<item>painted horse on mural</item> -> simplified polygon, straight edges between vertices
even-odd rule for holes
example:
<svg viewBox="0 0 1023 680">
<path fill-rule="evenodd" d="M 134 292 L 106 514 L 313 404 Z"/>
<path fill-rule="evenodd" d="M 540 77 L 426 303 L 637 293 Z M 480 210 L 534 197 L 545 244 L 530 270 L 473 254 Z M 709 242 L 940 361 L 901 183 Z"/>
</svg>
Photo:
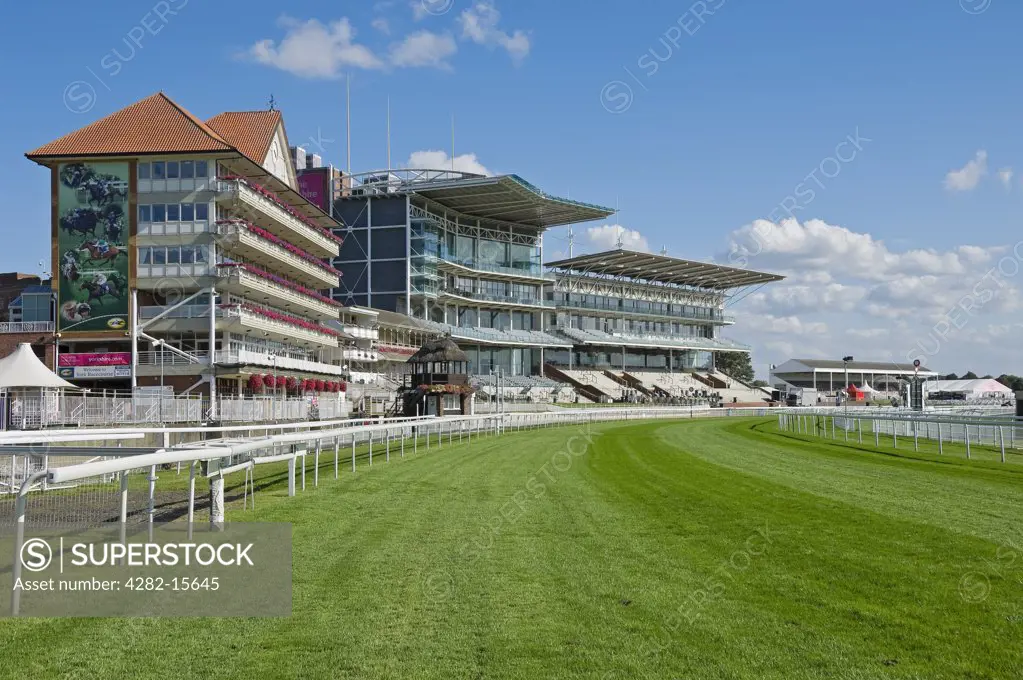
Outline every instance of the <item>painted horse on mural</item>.
<svg viewBox="0 0 1023 680">
<path fill-rule="evenodd" d="M 88 293 L 88 297 L 87 302 L 91 303 L 94 300 L 102 304 L 102 298 L 107 295 L 119 300 L 122 296 L 122 291 L 119 286 L 119 278 L 115 276 L 108 278 L 105 274 L 99 273 L 92 279 L 82 283 L 82 289 Z"/>
<path fill-rule="evenodd" d="M 80 268 L 76 251 L 72 250 L 68 250 L 63 255 L 60 264 L 60 271 L 63 278 L 68 281 L 76 281 L 80 275 Z"/>
<path fill-rule="evenodd" d="M 59 220 L 59 224 L 60 228 L 65 230 L 72 235 L 90 236 L 95 234 L 95 230 L 100 221 L 102 214 L 97 210 L 90 208 L 73 208 L 64 213 Z"/>
<path fill-rule="evenodd" d="M 89 262 L 103 262 L 112 263 L 121 255 L 127 255 L 127 251 L 125 246 L 120 244 L 114 244 L 102 239 L 95 239 L 85 242 L 78 248 L 79 252 L 89 252 Z"/>
</svg>

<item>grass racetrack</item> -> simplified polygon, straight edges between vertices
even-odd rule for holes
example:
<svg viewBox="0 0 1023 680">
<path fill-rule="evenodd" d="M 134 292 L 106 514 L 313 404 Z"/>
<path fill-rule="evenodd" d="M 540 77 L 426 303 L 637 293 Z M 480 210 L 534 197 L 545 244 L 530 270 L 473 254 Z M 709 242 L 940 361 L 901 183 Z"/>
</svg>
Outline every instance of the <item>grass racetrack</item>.
<svg viewBox="0 0 1023 680">
<path fill-rule="evenodd" d="M 384 464 L 383 455 L 334 481 L 332 457 L 323 457 L 320 485 L 289 500 L 284 484 L 260 492 L 255 512 L 229 508 L 228 520 L 293 522 L 294 613 L 287 619 L 33 619 L 0 621 L 0 678 L 595 678 L 1023 678 L 1023 466 L 996 463 L 808 438 L 777 431 L 774 419 L 721 418 L 677 422 L 657 421 L 552 428 L 418 450 Z"/>
</svg>

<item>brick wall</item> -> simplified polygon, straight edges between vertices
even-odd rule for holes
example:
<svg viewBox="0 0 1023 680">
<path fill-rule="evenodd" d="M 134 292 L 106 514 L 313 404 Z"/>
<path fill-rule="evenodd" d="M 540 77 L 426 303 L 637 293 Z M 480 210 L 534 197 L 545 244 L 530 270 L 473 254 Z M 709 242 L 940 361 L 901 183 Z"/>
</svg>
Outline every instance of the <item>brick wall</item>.
<svg viewBox="0 0 1023 680">
<path fill-rule="evenodd" d="M 54 370 L 54 353 L 53 338 L 52 334 L 30 333 L 5 333 L 0 335 L 0 358 L 6 357 L 16 349 L 19 343 L 27 342 L 32 345 L 34 351 L 44 362 L 49 369 Z"/>
</svg>

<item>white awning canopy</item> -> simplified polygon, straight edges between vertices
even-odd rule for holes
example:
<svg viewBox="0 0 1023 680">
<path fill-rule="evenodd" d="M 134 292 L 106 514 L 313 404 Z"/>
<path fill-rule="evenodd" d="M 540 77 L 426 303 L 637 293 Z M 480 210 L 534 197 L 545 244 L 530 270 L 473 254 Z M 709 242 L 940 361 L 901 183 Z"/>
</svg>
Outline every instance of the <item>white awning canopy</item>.
<svg viewBox="0 0 1023 680">
<path fill-rule="evenodd" d="M 37 357 L 28 343 L 20 343 L 13 353 L 0 360 L 0 389 L 37 388 L 69 389 L 74 390 L 81 389 L 74 385 L 64 380 L 48 369 L 41 360 Z"/>
</svg>

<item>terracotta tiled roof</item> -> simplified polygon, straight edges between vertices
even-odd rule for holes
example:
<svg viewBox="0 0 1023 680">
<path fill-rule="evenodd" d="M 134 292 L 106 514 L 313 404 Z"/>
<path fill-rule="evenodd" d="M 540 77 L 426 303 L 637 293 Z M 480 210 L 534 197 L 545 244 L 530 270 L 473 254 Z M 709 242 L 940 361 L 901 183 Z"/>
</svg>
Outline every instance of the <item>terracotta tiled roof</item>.
<svg viewBox="0 0 1023 680">
<path fill-rule="evenodd" d="M 215 151 L 235 151 L 232 145 L 205 123 L 177 104 L 163 93 L 159 92 L 124 108 L 26 154 L 31 159 L 43 159 L 48 157 L 192 152 Z"/>
<path fill-rule="evenodd" d="M 225 112 L 207 120 L 206 124 L 234 146 L 238 150 L 255 163 L 262 165 L 268 152 L 278 125 L 281 123 L 281 113 L 276 110 L 261 110 L 263 111 Z"/>
</svg>

